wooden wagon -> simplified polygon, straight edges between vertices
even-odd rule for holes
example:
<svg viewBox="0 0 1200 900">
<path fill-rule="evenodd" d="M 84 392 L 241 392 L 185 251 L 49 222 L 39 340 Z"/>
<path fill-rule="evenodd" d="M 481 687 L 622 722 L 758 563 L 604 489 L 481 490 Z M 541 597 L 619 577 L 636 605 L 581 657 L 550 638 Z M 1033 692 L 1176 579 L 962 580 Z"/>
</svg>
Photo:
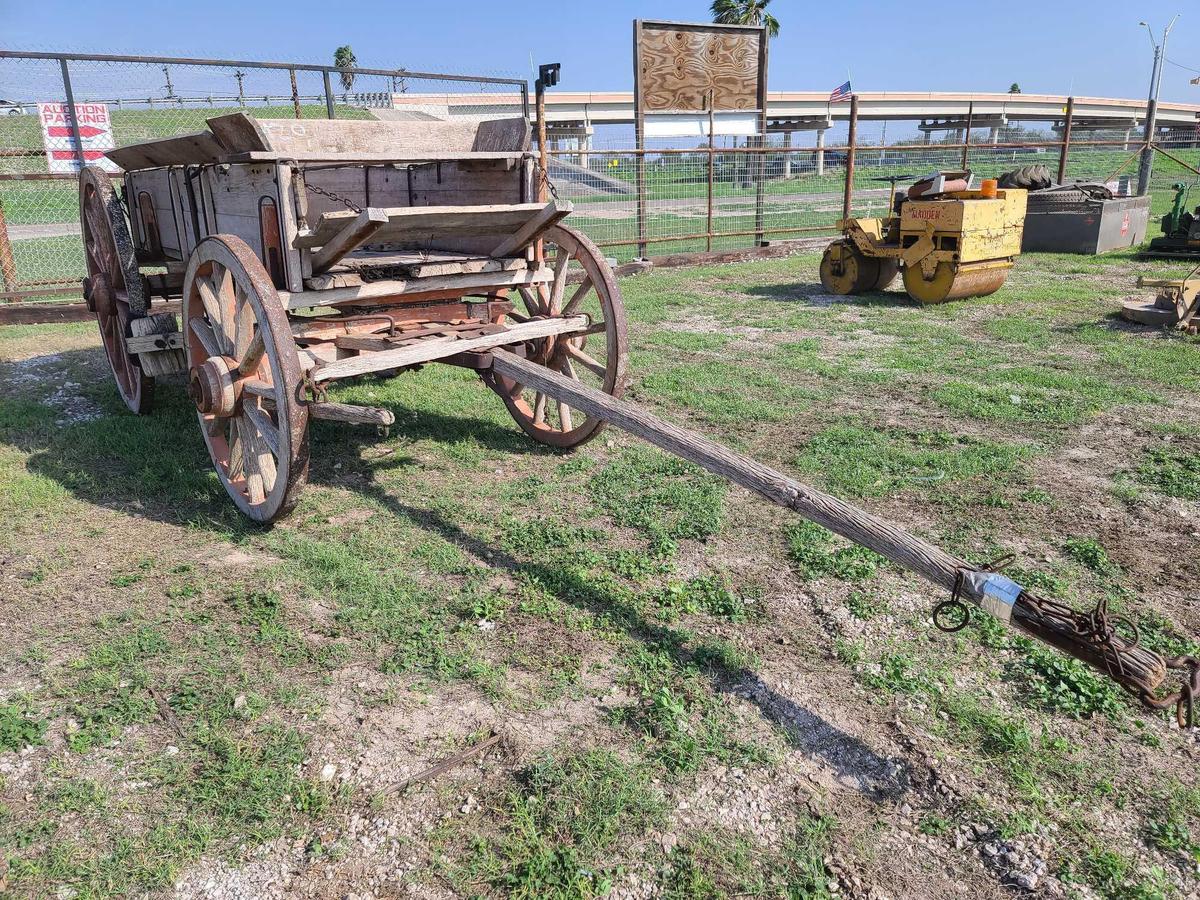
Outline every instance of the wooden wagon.
<svg viewBox="0 0 1200 900">
<path fill-rule="evenodd" d="M 607 260 L 587 238 L 562 224 L 572 206 L 563 200 L 544 201 L 526 119 L 463 123 L 258 120 L 240 113 L 211 119 L 205 132 L 123 147 L 107 155 L 124 170 L 123 203 L 105 172 L 90 166 L 80 176 L 80 207 L 88 270 L 83 293 L 95 312 L 119 392 L 132 412 L 148 410 L 155 376 L 184 370 L 213 464 L 232 500 L 252 520 L 269 523 L 292 509 L 306 477 L 310 418 L 391 425 L 389 410 L 327 402 L 326 386 L 339 380 L 440 362 L 478 369 L 530 437 L 566 449 L 594 437 L 603 421 L 492 371 L 490 351 L 503 347 L 530 361 L 617 397 L 625 387 L 625 318 L 620 295 Z M 153 311 L 152 300 L 180 297 L 180 317 Z"/>
<path fill-rule="evenodd" d="M 240 114 L 209 120 L 207 132 L 123 148 L 108 155 L 125 169 L 123 205 L 105 173 L 90 167 L 80 175 L 81 211 L 88 268 L 84 294 L 94 309 L 120 394 L 135 413 L 147 410 L 155 375 L 186 370 L 201 429 L 220 479 L 238 507 L 255 521 L 270 522 L 292 509 L 306 475 L 310 418 L 388 425 L 394 420 L 389 410 L 327 402 L 324 386 L 339 379 L 405 369 L 435 361 L 477 369 L 532 438 L 564 449 L 581 444 L 608 422 L 879 553 L 952 593 L 934 609 L 934 623 L 950 631 L 945 612 L 977 604 L 1010 625 L 1086 662 L 1156 709 L 1174 705 L 1180 725 L 1193 725 L 1200 688 L 1200 660 L 1186 656 L 1168 659 L 1122 634 L 1102 603 L 1088 614 L 1036 595 L 990 568 L 973 566 L 888 522 L 620 399 L 625 379 L 625 317 L 611 269 L 592 242 L 562 224 L 570 204 L 537 202 L 540 174 L 529 151 L 529 127 L 524 120 L 472 124 L 306 121 L 266 122 Z M 151 297 L 181 297 L 181 317 L 151 311 Z M 1181 688 L 1163 697 L 1159 688 L 1173 669 L 1183 672 Z"/>
</svg>

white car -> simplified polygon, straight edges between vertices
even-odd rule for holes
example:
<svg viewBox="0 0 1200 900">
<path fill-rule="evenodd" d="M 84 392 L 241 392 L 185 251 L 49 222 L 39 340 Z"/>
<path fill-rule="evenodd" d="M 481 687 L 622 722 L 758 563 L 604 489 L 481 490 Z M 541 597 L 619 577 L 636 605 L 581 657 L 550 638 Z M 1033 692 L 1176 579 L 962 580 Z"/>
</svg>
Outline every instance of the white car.
<svg viewBox="0 0 1200 900">
<path fill-rule="evenodd" d="M 0 115 L 16 116 L 25 114 L 25 108 L 21 105 L 15 103 L 11 101 L 0 100 Z"/>
</svg>

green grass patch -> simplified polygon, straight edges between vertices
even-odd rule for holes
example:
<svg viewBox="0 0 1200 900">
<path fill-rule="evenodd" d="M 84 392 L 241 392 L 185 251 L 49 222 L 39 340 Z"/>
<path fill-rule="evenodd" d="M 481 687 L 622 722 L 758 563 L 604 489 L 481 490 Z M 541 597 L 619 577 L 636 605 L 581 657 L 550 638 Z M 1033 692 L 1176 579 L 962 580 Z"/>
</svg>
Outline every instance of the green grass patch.
<svg viewBox="0 0 1200 900">
<path fill-rule="evenodd" d="M 1029 453 L 1022 447 L 940 432 L 914 432 L 849 425 L 838 425 L 821 431 L 808 441 L 795 463 L 802 471 L 819 473 L 828 487 L 837 494 L 864 497 L 884 497 L 907 489 L 933 489 L 942 484 L 972 478 L 1001 479 L 1014 473 Z"/>
<path fill-rule="evenodd" d="M 863 547 L 843 542 L 827 529 L 806 520 L 789 524 L 785 529 L 789 557 L 797 573 L 805 580 L 812 580 L 829 574 L 843 581 L 863 581 L 872 578 L 880 567 L 888 563 L 885 558 Z"/>
</svg>

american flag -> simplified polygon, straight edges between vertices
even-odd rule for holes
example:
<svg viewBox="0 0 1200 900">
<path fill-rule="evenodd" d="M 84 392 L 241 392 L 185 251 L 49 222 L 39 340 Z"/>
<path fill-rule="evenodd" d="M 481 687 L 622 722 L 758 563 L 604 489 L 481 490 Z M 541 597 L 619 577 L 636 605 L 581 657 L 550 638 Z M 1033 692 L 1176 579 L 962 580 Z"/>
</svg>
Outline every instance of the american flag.
<svg viewBox="0 0 1200 900">
<path fill-rule="evenodd" d="M 849 99 L 852 92 L 850 81 L 846 81 L 833 90 L 829 97 L 829 102 L 836 102 Z"/>
</svg>

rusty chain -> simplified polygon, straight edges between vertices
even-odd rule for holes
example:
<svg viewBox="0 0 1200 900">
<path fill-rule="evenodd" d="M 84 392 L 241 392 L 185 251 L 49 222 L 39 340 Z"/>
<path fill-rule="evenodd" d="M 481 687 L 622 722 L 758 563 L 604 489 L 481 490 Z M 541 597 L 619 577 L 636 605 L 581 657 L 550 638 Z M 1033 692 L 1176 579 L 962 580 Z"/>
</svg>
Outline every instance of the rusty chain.
<svg viewBox="0 0 1200 900">
<path fill-rule="evenodd" d="M 305 186 L 308 191 L 325 197 L 335 202 L 340 203 L 356 213 L 362 213 L 362 208 L 347 198 L 305 181 Z"/>
<path fill-rule="evenodd" d="M 1088 647 L 1103 661 L 1108 676 L 1147 708 L 1160 711 L 1174 707 L 1176 721 L 1181 729 L 1197 726 L 1196 701 L 1200 694 L 1200 660 L 1189 654 L 1162 659 L 1167 671 L 1181 671 L 1187 674 L 1179 689 L 1162 697 L 1156 696 L 1152 687 L 1141 683 L 1123 667 L 1122 656 L 1140 646 L 1140 634 L 1136 624 L 1128 618 L 1110 613 L 1108 597 L 1100 599 L 1090 612 L 1082 613 L 1065 604 L 1021 592 L 1020 597 L 1022 618 L 1045 629 L 1071 638 L 1081 647 Z M 967 569 L 959 569 L 950 599 L 938 603 L 933 609 L 933 623 L 942 631 L 952 633 L 962 630 L 971 622 L 971 608 L 961 600 Z M 998 571 L 1015 557 L 1010 554 L 981 567 L 977 571 Z"/>
</svg>

